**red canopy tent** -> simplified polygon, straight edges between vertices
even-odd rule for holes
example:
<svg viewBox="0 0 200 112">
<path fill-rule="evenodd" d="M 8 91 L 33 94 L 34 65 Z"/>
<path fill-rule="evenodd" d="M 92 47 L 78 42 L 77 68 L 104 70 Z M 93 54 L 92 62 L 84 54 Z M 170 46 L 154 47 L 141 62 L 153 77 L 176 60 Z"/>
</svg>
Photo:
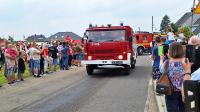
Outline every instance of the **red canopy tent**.
<svg viewBox="0 0 200 112">
<path fill-rule="evenodd" d="M 74 40 L 73 43 L 76 44 L 83 42 L 80 40 Z"/>
<path fill-rule="evenodd" d="M 65 41 L 71 44 L 71 43 L 75 44 L 82 43 L 82 40 L 72 40 L 70 36 L 68 35 L 67 34 L 66 39 Z"/>
</svg>

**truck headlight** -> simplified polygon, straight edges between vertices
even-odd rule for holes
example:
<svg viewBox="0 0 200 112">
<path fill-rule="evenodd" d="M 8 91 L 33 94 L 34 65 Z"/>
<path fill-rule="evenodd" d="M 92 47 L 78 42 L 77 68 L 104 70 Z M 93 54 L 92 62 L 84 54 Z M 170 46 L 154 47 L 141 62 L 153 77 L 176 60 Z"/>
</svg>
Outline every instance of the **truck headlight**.
<svg viewBox="0 0 200 112">
<path fill-rule="evenodd" d="M 88 56 L 88 60 L 92 60 L 92 56 Z"/>
<path fill-rule="evenodd" d="M 122 54 L 121 56 L 120 54 L 118 57 L 119 60 L 122 60 L 123 58 Z"/>
</svg>

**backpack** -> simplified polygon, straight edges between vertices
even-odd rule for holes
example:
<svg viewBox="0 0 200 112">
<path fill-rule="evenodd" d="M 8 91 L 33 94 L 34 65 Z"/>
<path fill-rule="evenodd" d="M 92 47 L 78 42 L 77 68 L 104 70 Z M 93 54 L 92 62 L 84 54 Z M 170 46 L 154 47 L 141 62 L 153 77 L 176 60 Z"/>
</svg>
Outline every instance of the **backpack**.
<svg viewBox="0 0 200 112">
<path fill-rule="evenodd" d="M 169 60 L 168 59 L 164 65 L 164 72 L 158 81 L 156 87 L 156 93 L 163 95 L 171 95 L 173 91 L 173 86 L 171 81 L 168 75 Z"/>
</svg>

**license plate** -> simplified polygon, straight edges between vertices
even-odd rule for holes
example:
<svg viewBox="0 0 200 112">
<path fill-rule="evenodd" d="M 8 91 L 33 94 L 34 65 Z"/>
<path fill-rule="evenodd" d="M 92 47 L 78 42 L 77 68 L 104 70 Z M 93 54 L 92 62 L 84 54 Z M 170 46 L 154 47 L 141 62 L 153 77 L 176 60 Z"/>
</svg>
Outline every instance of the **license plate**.
<svg viewBox="0 0 200 112">
<path fill-rule="evenodd" d="M 112 64 L 123 64 L 123 62 L 121 61 L 113 61 Z"/>
</svg>

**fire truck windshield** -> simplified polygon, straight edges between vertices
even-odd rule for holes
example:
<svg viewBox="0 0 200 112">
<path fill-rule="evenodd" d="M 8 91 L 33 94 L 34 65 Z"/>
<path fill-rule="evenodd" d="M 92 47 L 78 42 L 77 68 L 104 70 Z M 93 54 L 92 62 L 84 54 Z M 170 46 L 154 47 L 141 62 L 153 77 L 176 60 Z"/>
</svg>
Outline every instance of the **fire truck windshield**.
<svg viewBox="0 0 200 112">
<path fill-rule="evenodd" d="M 88 41 L 91 42 L 103 42 L 118 41 L 125 41 L 125 30 L 111 30 L 107 31 L 89 31 L 86 33 L 88 38 Z"/>
</svg>

